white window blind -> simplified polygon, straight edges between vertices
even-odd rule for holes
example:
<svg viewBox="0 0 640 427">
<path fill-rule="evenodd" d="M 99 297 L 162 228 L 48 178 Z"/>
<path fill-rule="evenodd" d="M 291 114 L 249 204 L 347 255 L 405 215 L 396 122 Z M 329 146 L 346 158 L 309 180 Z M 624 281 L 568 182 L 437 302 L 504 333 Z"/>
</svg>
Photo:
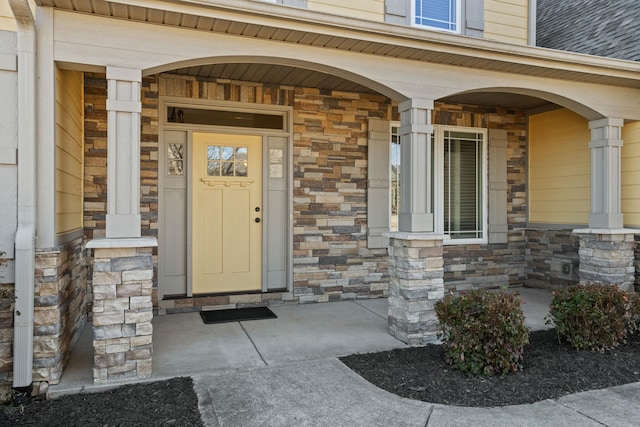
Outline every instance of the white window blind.
<svg viewBox="0 0 640 427">
<path fill-rule="evenodd" d="M 459 31 L 458 25 L 460 13 L 460 9 L 459 0 L 415 0 L 414 7 L 414 23 L 418 25 L 445 30 L 457 32 Z"/>
</svg>

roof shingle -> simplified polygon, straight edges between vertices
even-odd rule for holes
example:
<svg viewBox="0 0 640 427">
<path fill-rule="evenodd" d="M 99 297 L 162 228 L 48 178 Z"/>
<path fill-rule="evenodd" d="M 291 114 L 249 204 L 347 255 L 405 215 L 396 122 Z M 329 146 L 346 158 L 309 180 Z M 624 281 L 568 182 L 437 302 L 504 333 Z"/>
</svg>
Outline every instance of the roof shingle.
<svg viewBox="0 0 640 427">
<path fill-rule="evenodd" d="M 537 45 L 542 47 L 636 61 L 640 61 L 640 1 L 636 0 L 537 0 Z"/>
</svg>

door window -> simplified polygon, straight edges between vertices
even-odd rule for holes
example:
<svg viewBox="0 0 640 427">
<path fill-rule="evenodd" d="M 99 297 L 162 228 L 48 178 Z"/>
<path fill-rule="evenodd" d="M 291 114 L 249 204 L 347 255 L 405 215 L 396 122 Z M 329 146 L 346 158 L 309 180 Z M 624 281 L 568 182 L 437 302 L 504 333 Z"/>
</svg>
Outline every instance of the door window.
<svg viewBox="0 0 640 427">
<path fill-rule="evenodd" d="M 207 148 L 207 176 L 213 176 L 236 177 L 247 177 L 248 159 L 248 147 L 223 146 L 217 145 L 209 145 Z"/>
</svg>

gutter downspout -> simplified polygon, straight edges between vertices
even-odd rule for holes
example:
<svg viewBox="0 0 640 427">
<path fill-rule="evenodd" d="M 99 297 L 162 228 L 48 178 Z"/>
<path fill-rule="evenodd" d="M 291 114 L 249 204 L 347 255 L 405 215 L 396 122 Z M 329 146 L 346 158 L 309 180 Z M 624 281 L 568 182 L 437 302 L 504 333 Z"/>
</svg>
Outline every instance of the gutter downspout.
<svg viewBox="0 0 640 427">
<path fill-rule="evenodd" d="M 529 0 L 528 3 L 528 45 L 533 47 L 537 46 L 537 0 Z"/>
<path fill-rule="evenodd" d="M 17 228 L 15 243 L 15 285 L 16 297 L 14 317 L 13 386 L 22 404 L 30 402 L 33 376 L 34 293 L 36 210 L 36 81 L 36 40 L 35 21 L 28 0 L 8 0 L 17 23 L 18 79 L 18 158 L 17 181 L 18 185 Z"/>
</svg>

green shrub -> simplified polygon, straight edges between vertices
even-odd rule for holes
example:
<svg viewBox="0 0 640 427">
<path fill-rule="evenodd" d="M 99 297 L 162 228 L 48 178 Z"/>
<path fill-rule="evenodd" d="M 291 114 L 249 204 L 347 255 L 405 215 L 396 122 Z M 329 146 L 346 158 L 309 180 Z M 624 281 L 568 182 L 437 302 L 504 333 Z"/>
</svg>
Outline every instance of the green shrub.
<svg viewBox="0 0 640 427">
<path fill-rule="evenodd" d="M 525 324 L 518 293 L 510 295 L 500 292 L 473 291 L 459 296 L 448 295 L 434 306 L 441 325 L 445 357 L 450 364 L 463 372 L 475 375 L 482 374 L 486 375 L 505 374 L 522 369 L 523 348 L 529 341 L 529 332 Z"/>
<path fill-rule="evenodd" d="M 586 349 L 594 351 L 602 351 L 614 348 L 625 342 L 627 337 L 640 329 L 640 298 L 637 294 L 629 293 L 620 290 L 614 285 L 606 285 L 589 284 L 571 286 L 566 289 L 554 292 L 549 315 L 547 322 L 553 321 L 559 338 L 564 338 L 576 349 Z"/>
</svg>

